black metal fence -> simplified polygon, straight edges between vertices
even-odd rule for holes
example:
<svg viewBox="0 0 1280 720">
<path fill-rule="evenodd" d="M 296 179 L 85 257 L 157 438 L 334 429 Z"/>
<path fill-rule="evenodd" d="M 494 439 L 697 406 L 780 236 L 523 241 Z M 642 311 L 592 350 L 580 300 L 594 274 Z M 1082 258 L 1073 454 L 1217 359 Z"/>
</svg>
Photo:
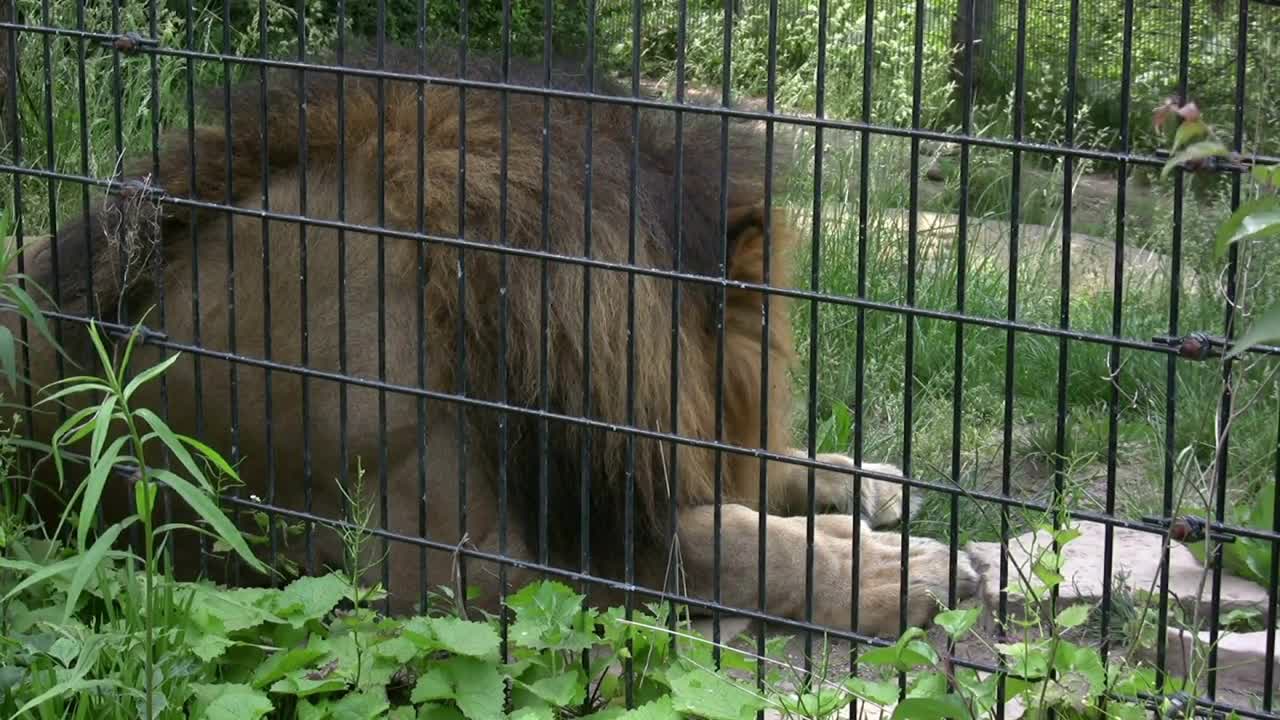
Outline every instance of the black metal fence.
<svg viewBox="0 0 1280 720">
<path fill-rule="evenodd" d="M 688 27 L 676 31 L 670 99 L 642 95 L 642 69 L 664 51 L 626 39 L 678 18 L 664 3 L 620 24 L 618 3 L 586 3 L 582 57 L 555 68 L 547 57 L 513 59 L 511 37 L 476 37 L 461 10 L 461 39 L 498 49 L 493 55 L 458 47 L 388 49 L 381 31 L 360 51 L 337 23 L 331 36 L 309 5 L 101 7 L 26 1 L 4 22 L 8 142 L 3 166 L 22 244 L 61 234 L 43 275 L 63 311 L 49 314 L 70 337 L 95 313 L 117 332 L 143 319 L 147 346 L 187 356 L 156 402 L 192 435 L 213 438 L 243 468 L 251 489 L 224 498 L 237 511 L 265 511 L 275 523 L 302 522 L 309 528 L 301 564 L 313 570 L 326 556 L 314 527 L 341 523 L 342 501 L 318 488 L 332 476 L 354 482 L 358 457 L 377 478 L 375 532 L 388 554 L 377 579 L 415 604 L 460 556 L 464 581 L 492 572 L 502 582 L 537 571 L 636 601 L 665 598 L 720 616 L 739 615 L 867 646 L 886 642 L 863 631 L 881 610 L 902 631 L 923 583 L 952 607 L 987 588 L 961 539 L 1001 543 L 987 612 L 1009 628 L 1012 537 L 1034 526 L 1025 515 L 1102 524 L 1105 538 L 1097 644 L 1103 654 L 1122 643 L 1115 587 L 1117 528 L 1164 539 L 1190 508 L 1180 492 L 1191 474 L 1203 481 L 1210 536 L 1267 550 L 1259 624 L 1266 636 L 1265 680 L 1252 701 L 1218 697 L 1215 649 L 1198 713 L 1276 718 L 1272 696 L 1279 526 L 1247 527 L 1231 506 L 1259 502 L 1280 471 L 1271 347 L 1221 361 L 1239 322 L 1238 292 L 1270 292 L 1242 278 L 1238 253 L 1219 268 L 1203 264 L 1201 219 L 1243 202 L 1251 151 L 1274 134 L 1270 71 L 1249 53 L 1272 42 L 1270 3 L 1115 3 L 1119 16 L 1102 18 L 1101 3 L 994 3 L 985 87 L 1010 100 L 997 124 L 978 127 L 979 95 L 960 92 L 948 124 L 926 127 L 925 45 L 933 34 L 971 39 L 977 21 L 957 31 L 952 10 L 911 17 L 905 84 L 906 124 L 875 100 L 896 76 L 872 71 L 881 31 L 869 0 L 837 28 L 823 20 L 838 2 L 777 3 L 766 19 L 762 106 L 720 107 L 720 94 L 741 96 L 724 57 L 720 83 L 688 83 Z M 1160 146 L 1134 144 L 1138 75 L 1188 98 L 1202 97 L 1191 77 L 1193 47 L 1217 58 L 1230 104 L 1206 108 L 1245 160 L 1220 170 L 1216 194 L 1193 199 L 1191 176 L 1178 170 L 1159 192 L 1131 180 L 1164 165 Z M 123 269 L 152 275 L 112 280 L 109 233 L 94 223 L 79 244 L 66 228 L 102 191 L 158 208 L 139 234 L 161 250 L 140 260 L 124 246 Z M 1076 109 L 1095 70 L 1079 65 L 1086 41 L 1119 48 L 1118 75 L 1089 93 L 1115 92 L 1114 144 L 1082 146 Z M 1039 61 L 1064 63 L 1058 137 L 1030 134 L 1027 44 L 1061 35 Z M 814 54 L 798 53 L 814 94 L 779 112 L 778 38 L 801 12 L 817 17 Z M 873 480 L 902 492 L 902 528 L 871 539 L 845 513 L 876 515 L 861 503 Z M 1077 243 L 1084 173 L 1110 194 L 1089 232 L 1112 249 L 1099 267 Z M 782 220 L 745 212 L 758 199 L 795 217 L 794 284 L 770 274 Z M 1163 670 L 1171 654 L 1170 543 L 1163 547 L 1153 664 Z M 847 551 L 846 572 L 893 571 L 893 609 L 858 604 L 875 583 L 822 564 Z M 376 18 L 428 38 L 429 9 L 378 2 Z M 1083 416 L 1096 424 L 1093 490 L 1075 495 Z M 856 83 L 826 63 L 834 34 L 858 38 Z M 1221 562 L 1209 571 L 1208 645 L 1223 634 Z M 941 157 L 955 166 L 952 205 L 941 204 L 925 172 Z M 663 587 L 676 526 L 692 590 Z M 231 112 L 204 126 L 192 103 L 203 89 Z M 121 186 L 115 157 L 141 157 L 142 173 Z M 581 63 L 622 70 L 612 94 Z M 1133 59 L 1149 44 L 1169 65 L 1137 67 Z M 957 653 L 956 664 L 992 672 L 1003 665 Z M 796 418 L 769 408 L 795 389 Z M 793 349 L 801 356 L 797 375 L 776 374 Z M 790 512 L 757 513 L 767 491 Z M 795 431 L 796 456 L 770 430 Z M 1203 12 L 1221 33 L 1197 37 Z M 1019 481 L 1039 461 L 1039 488 Z M 1051 202 L 1053 212 L 1033 219 L 1032 202 Z M 1249 255 L 1263 278 L 1274 258 Z M 838 515 L 853 537 L 823 525 Z M 735 48 L 731 22 L 718 39 Z M 510 4 L 498 27 L 511 32 Z"/>
</svg>

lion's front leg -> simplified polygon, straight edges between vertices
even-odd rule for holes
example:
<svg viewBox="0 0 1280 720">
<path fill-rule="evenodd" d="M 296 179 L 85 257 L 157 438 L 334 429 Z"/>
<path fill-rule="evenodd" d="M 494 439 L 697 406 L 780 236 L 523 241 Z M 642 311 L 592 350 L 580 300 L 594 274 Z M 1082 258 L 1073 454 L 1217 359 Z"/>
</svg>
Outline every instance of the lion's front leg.
<svg viewBox="0 0 1280 720">
<path fill-rule="evenodd" d="M 811 621 L 837 628 L 852 628 L 854 587 L 852 538 L 857 521 L 860 525 L 857 631 L 888 638 L 898 635 L 901 559 L 899 535 L 872 531 L 865 522 L 846 515 L 823 515 L 815 518 Z M 806 620 L 806 517 L 768 515 L 766 519 L 765 612 L 797 620 Z M 723 604 L 750 609 L 758 608 L 760 514 L 745 505 L 722 505 L 721 510 L 720 599 Z M 949 549 L 937 541 L 910 537 L 907 621 L 911 625 L 925 625 L 948 598 Z M 692 596 L 704 599 L 714 598 L 714 507 L 698 506 L 681 510 L 678 521 L 683 578 Z M 966 553 L 960 552 L 957 570 L 959 599 L 969 598 L 976 590 L 977 576 Z"/>
<path fill-rule="evenodd" d="M 860 483 L 860 495 L 855 497 L 855 477 L 851 474 L 825 469 L 815 469 L 815 511 L 855 515 L 860 514 L 875 529 L 895 526 L 903 518 L 902 487 L 899 483 L 862 476 Z M 807 515 L 808 501 L 808 466 L 777 462 L 770 469 L 770 483 L 780 487 L 781 503 L 774 507 L 785 515 Z M 821 453 L 816 456 L 816 462 L 857 469 L 853 459 L 843 454 Z M 902 473 L 897 467 L 888 464 L 863 462 L 863 470 L 900 477 Z M 920 492 L 911 496 L 912 513 L 919 509 L 922 499 Z M 792 448 L 787 454 L 799 458 L 807 458 L 807 451 Z"/>
</svg>

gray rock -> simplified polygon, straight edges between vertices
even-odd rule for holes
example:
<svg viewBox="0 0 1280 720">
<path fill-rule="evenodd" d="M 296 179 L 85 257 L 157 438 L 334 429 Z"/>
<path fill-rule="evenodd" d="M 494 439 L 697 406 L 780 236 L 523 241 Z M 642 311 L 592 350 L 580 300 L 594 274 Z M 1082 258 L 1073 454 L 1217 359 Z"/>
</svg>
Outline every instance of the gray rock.
<svg viewBox="0 0 1280 720">
<path fill-rule="evenodd" d="M 1063 562 L 1059 573 L 1065 579 L 1059 588 L 1059 608 L 1078 602 L 1098 602 L 1104 585 L 1105 524 L 1079 521 L 1077 528 L 1082 534 L 1063 547 Z M 1113 528 L 1112 585 L 1122 579 L 1131 590 L 1159 593 L 1162 552 L 1162 535 L 1124 528 Z M 1169 584 L 1171 595 L 1181 601 L 1187 614 L 1194 612 L 1199 597 L 1201 618 L 1207 616 L 1212 593 L 1212 577 L 1202 579 L 1205 567 L 1182 544 L 1170 543 Z M 1011 614 L 1024 614 L 1026 607 L 1015 590 L 1020 579 L 1017 567 L 1030 579 L 1036 560 L 1052 550 L 1052 539 L 1046 532 L 1020 534 L 1009 542 L 1009 609 Z M 992 542 L 978 542 L 967 545 L 976 569 L 982 577 L 979 594 L 989 611 L 986 615 L 994 616 L 1000 597 L 1000 544 Z M 1263 610 L 1267 605 L 1266 590 L 1255 583 L 1223 573 L 1220 610 L 1225 613 L 1235 609 Z"/>
<path fill-rule="evenodd" d="M 1217 641 L 1216 680 L 1218 691 L 1232 691 L 1236 693 L 1262 696 L 1267 665 L 1267 631 L 1243 633 L 1220 633 Z M 1166 669 L 1173 675 L 1186 677 L 1189 673 L 1199 679 L 1202 689 L 1207 681 L 1207 664 L 1210 646 L 1209 631 L 1194 633 L 1178 628 L 1170 628 L 1167 632 Z M 1271 661 L 1275 678 L 1280 679 L 1280 658 L 1272 657 Z M 1154 649 L 1145 653 L 1147 660 L 1154 664 L 1157 659 Z"/>
</svg>

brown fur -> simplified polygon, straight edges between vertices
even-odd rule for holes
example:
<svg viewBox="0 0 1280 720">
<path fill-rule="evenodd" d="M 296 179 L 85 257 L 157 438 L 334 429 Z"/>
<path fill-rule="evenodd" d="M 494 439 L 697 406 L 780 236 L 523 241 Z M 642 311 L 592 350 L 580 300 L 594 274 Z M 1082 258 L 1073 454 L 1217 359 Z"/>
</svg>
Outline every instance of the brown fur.
<svg viewBox="0 0 1280 720">
<path fill-rule="evenodd" d="M 254 358 L 273 362 L 372 379 L 399 385 L 568 416 L 638 428 L 705 440 L 717 439 L 717 286 L 683 281 L 673 308 L 673 280 L 600 267 L 590 269 L 591 336 L 583 336 L 586 276 L 582 265 L 518 256 L 506 257 L 508 291 L 499 291 L 502 255 L 485 249 L 498 244 L 580 258 L 585 252 L 586 146 L 590 111 L 591 258 L 616 265 L 628 263 L 632 141 L 636 137 L 635 265 L 719 278 L 723 237 L 729 279 L 754 283 L 786 281 L 791 237 L 785 214 L 774 209 L 765 248 L 764 151 L 753 132 L 731 123 L 725 149 L 718 117 L 685 114 L 682 157 L 676 151 L 673 113 L 642 109 L 635 128 L 629 106 L 551 98 L 548 167 L 543 168 L 542 97 L 510 93 L 504 231 L 502 225 L 502 94 L 489 89 L 426 85 L 421 116 L 416 82 L 383 83 L 385 152 L 379 168 L 377 81 L 348 76 L 341 102 L 334 74 L 306 73 L 306 168 L 302 164 L 296 73 L 272 70 L 263 118 L 256 82 L 235 90 L 227 113 L 196 129 L 193 166 L 185 128 L 166 134 L 157 175 L 147 161 L 130 173 L 175 197 L 261 209 L 265 185 L 270 211 L 337 221 L 339 164 L 345 165 L 345 222 L 415 233 L 421 211 L 426 234 L 485 245 L 463 250 L 445 243 L 386 237 L 381 299 L 376 235 L 346 231 L 345 275 L 339 275 L 337 230 L 307 226 L 304 265 L 299 224 L 178 206 L 109 200 L 57 236 L 62 310 L 113 319 L 121 297 L 132 313 L 162 303 L 169 340 Z M 726 451 L 719 475 L 713 451 L 511 411 L 504 427 L 495 409 L 356 386 L 346 389 L 345 440 L 339 382 L 291 373 L 264 369 L 191 354 L 166 374 L 169 422 L 238 461 L 249 491 L 278 506 L 336 518 L 341 504 L 335 480 L 354 473 L 355 457 L 368 469 L 371 498 L 388 491 L 372 520 L 393 532 L 536 560 L 544 552 L 556 565 L 575 569 L 588 549 L 595 574 L 622 576 L 628 484 L 633 485 L 637 581 L 655 588 L 669 582 L 668 520 L 674 510 L 689 593 L 710 597 L 716 480 L 723 490 L 723 602 L 755 608 L 760 460 Z M 770 297 L 768 342 L 762 347 L 762 295 L 733 287 L 724 293 L 722 442 L 738 446 L 784 454 L 801 455 L 788 427 L 793 340 L 784 297 Z M 769 463 L 769 611 L 802 617 L 804 526 L 807 508 L 807 473 L 802 465 Z M 849 625 L 851 515 L 822 514 L 815 541 L 815 620 Z M 898 536 L 874 534 L 863 520 L 861 630 L 894 633 L 898 625 Z M 852 474 L 817 471 L 818 510 L 862 514 L 876 526 L 893 524 L 901 514 L 897 485 L 864 479 L 862 497 L 852 498 Z M 389 548 L 390 590 L 398 610 L 415 605 L 421 585 L 450 582 L 449 554 L 430 551 L 423 579 L 417 548 L 396 543 Z M 912 539 L 911 623 L 930 617 L 946 587 L 946 549 L 926 539 Z M 49 244 L 27 255 L 36 278 L 51 287 Z M 320 566 L 342 560 L 333 535 L 321 531 L 316 549 Z M 574 68 L 557 68 L 552 85 L 580 92 L 589 86 Z M 542 68 L 536 64 L 513 64 L 512 83 L 539 86 Z M 500 81 L 497 64 L 471 57 L 468 78 Z M 494 569 L 472 561 L 469 579 L 494 595 Z M 88 360 L 82 326 L 63 323 L 73 353 Z M 729 157 L 725 230 L 720 227 L 720 157 Z M 340 358 L 338 296 L 346 286 L 346 366 Z M 122 240 L 133 252 L 123 288 L 114 258 Z M 500 537 L 498 501 L 505 487 L 510 515 L 508 536 Z M 385 357 L 380 366 L 377 326 L 379 302 L 385 304 Z M 388 66 L 413 73 L 414 54 L 392 52 Z M 634 298 L 634 362 L 628 365 L 628 297 Z M 678 309 L 678 371 L 671 373 L 673 310 Z M 973 571 L 961 553 L 961 594 L 973 592 Z M 452 75 L 447 56 L 435 55 L 427 71 Z M 52 368 L 46 347 L 31 365 L 38 375 Z M 136 368 L 162 357 L 153 350 L 137 354 Z M 465 183 L 459 183 L 460 147 L 465 139 Z M 823 462 L 854 467 L 844 456 L 822 456 Z M 304 308 L 309 322 L 306 347 L 299 329 Z M 162 408 L 154 389 L 139 401 Z M 180 571 L 195 571 L 189 547 Z M 546 513 L 539 509 L 545 462 Z M 85 280 L 86 262 L 93 265 L 92 294 Z M 767 397 L 760 380 L 768 353 Z M 672 383 L 679 382 L 673 428 Z M 684 185 L 675 187 L 678 156 Z M 620 92 L 598 79 L 597 90 Z M 130 509 L 124 492 L 116 511 Z M 512 569 L 513 584 L 529 575 Z"/>
</svg>

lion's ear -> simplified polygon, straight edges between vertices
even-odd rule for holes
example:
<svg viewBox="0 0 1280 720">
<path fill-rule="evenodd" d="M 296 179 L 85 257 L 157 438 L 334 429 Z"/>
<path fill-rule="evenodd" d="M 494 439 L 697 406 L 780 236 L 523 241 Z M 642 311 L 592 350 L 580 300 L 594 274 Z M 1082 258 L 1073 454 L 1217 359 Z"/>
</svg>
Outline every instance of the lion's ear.
<svg viewBox="0 0 1280 720">
<path fill-rule="evenodd" d="M 765 265 L 766 251 L 769 258 L 769 284 L 777 285 L 787 270 L 782 265 L 783 254 L 789 244 L 790 236 L 780 214 L 775 211 L 772 215 L 766 244 L 766 214 L 762 203 L 731 207 L 727 216 L 728 254 L 728 278 L 735 281 L 761 284 L 765 283 Z"/>
</svg>

